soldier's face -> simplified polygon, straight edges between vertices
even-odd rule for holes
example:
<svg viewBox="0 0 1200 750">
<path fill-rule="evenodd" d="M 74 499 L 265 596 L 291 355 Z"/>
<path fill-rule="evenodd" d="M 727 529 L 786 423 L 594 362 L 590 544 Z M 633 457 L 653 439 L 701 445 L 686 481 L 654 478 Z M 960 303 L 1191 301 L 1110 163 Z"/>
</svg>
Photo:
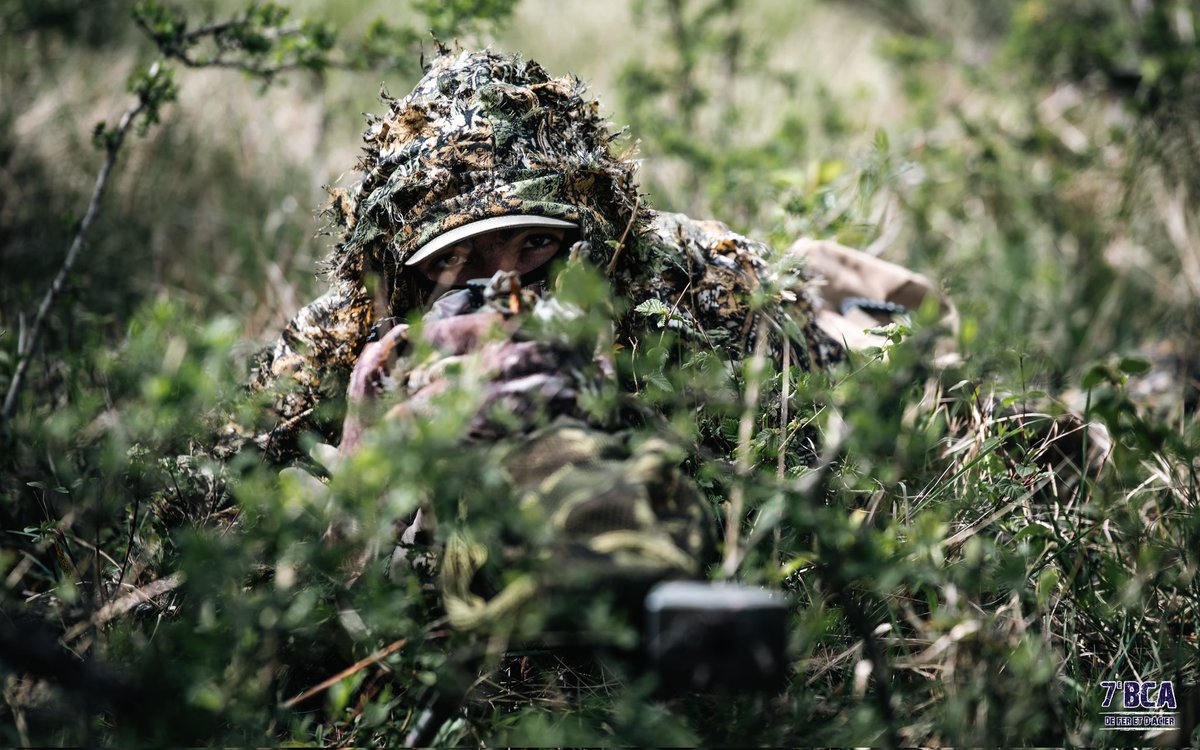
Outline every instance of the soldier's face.
<svg viewBox="0 0 1200 750">
<path fill-rule="evenodd" d="M 564 243 L 565 233 L 562 229 L 533 227 L 500 230 L 476 236 L 455 245 L 444 252 L 416 266 L 418 272 L 441 287 L 459 287 L 476 278 L 490 278 L 498 271 L 512 271 L 524 275 L 536 270 L 547 263 L 559 253 Z"/>
</svg>

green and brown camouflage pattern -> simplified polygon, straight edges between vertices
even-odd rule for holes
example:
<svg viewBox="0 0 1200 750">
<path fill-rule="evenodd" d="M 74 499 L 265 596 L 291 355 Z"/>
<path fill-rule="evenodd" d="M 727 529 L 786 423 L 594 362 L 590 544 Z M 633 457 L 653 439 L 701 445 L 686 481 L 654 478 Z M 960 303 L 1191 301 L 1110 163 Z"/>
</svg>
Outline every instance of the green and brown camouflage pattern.
<svg viewBox="0 0 1200 750">
<path fill-rule="evenodd" d="M 717 349 L 736 361 L 752 349 L 759 330 L 769 331 L 774 354 L 789 341 L 792 363 L 807 370 L 824 368 L 842 358 L 841 347 L 816 327 L 806 277 L 799 272 L 777 273 L 769 247 L 734 233 L 724 224 L 649 210 L 637 193 L 634 162 L 614 149 L 615 134 L 575 77 L 551 78 L 540 65 L 511 54 L 442 50 L 411 94 L 399 100 L 385 96 L 388 112 L 368 120 L 358 186 L 334 192 L 330 211 L 341 234 L 329 263 L 330 290 L 300 311 L 258 361 L 252 386 L 275 394 L 276 426 L 256 436 L 257 444 L 278 456 L 288 456 L 300 431 L 314 428 L 314 409 L 323 401 L 340 397 L 373 326 L 382 318 L 406 316 L 422 309 L 428 289 L 403 263 L 421 245 L 443 232 L 482 218 L 517 213 L 551 216 L 578 223 L 590 262 L 606 272 L 625 312 L 615 322 L 620 346 L 655 325 L 634 308 L 653 298 L 672 308 L 671 325 L 690 345 Z M 766 301 L 755 311 L 750 304 L 756 293 Z"/>
<path fill-rule="evenodd" d="M 552 543 L 511 547 L 501 552 L 473 543 L 462 532 L 450 536 L 437 564 L 437 578 L 447 618 L 452 626 L 463 630 L 488 629 L 512 619 L 518 609 L 539 596 L 595 591 L 597 586 L 618 590 L 626 605 L 636 607 L 654 582 L 668 578 L 702 578 L 705 564 L 715 558 L 716 520 L 700 492 L 679 467 L 685 453 L 680 446 L 656 437 L 631 446 L 629 432 L 606 433 L 576 420 L 562 417 L 523 440 L 514 442 L 502 463 L 516 489 L 522 514 L 543 519 Z M 489 557 L 499 557 L 495 570 L 488 571 Z"/>
</svg>

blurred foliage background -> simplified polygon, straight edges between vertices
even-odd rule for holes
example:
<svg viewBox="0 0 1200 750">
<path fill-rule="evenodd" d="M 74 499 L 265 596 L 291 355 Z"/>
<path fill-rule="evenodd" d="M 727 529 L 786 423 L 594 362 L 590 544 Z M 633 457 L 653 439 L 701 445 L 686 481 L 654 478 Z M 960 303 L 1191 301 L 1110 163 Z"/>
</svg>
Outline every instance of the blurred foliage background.
<svg viewBox="0 0 1200 750">
<path fill-rule="evenodd" d="M 70 247 L 106 153 L 95 145 L 134 99 L 140 72 L 171 47 L 177 16 L 192 29 L 228 18 L 252 19 L 226 67 L 166 56 L 176 94 L 124 142 L 96 223 L 49 316 L 0 446 L 0 568 L 3 572 L 0 737 L 4 743 L 397 743 L 417 708 L 413 686 L 442 680 L 448 652 L 416 614 L 419 591 L 399 602 L 389 581 L 367 580 L 355 597 L 367 627 L 356 640 L 337 626 L 339 556 L 311 544 L 344 508 L 302 502 L 249 459 L 235 466 L 238 520 L 218 486 L 220 470 L 177 464 L 213 430 L 205 419 L 236 396 L 248 355 L 323 287 L 316 271 L 331 245 L 318 214 L 328 185 L 349 184 L 365 113 L 380 110 L 379 87 L 403 96 L 438 38 L 520 52 L 553 72 L 579 74 L 640 155 L 642 185 L 654 207 L 718 219 L 782 248 L 800 236 L 836 239 L 934 277 L 960 308 L 959 366 L 934 373 L 930 338 L 920 330 L 834 383 L 807 383 L 820 431 L 848 426 L 837 462 L 804 485 L 807 467 L 787 466 L 789 484 L 774 477 L 780 434 L 760 434 L 762 474 L 747 491 L 752 514 L 790 529 L 774 550 L 747 558 L 743 577 L 794 591 L 795 681 L 785 697 L 693 705 L 649 703 L 637 683 L 583 700 L 503 704 L 446 726 L 443 740 L 533 743 L 1118 743 L 1122 735 L 1100 731 L 1101 679 L 1174 679 L 1186 732 L 1162 738 L 1187 744 L 1197 715 L 1198 383 L 1200 376 L 1200 6 L 1187 0 L 770 0 L 623 0 L 601 3 L 502 0 L 257 4 L 212 0 L 169 6 L 113 0 L 0 0 L 0 387 L 8 391 L 36 311 Z M 1114 449 L 1106 471 L 1065 479 L 1047 463 L 1045 433 L 1010 419 L 1012 405 L 1033 403 L 1052 416 L 1070 409 L 1107 427 Z M 402 640 L 412 642 L 333 685 L 309 705 L 283 702 L 343 666 Z M 448 445 L 441 433 L 405 437 L 411 466 Z M 103 609 L 135 588 L 159 584 L 164 590 L 119 612 Z"/>
</svg>

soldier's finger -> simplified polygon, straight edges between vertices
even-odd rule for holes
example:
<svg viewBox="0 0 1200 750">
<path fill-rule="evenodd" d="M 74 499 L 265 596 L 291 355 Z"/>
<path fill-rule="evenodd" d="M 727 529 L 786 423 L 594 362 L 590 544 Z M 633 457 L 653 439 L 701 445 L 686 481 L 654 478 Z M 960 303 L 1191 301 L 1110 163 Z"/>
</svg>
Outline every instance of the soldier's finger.
<svg viewBox="0 0 1200 750">
<path fill-rule="evenodd" d="M 450 354 L 463 354 L 477 348 L 481 342 L 487 340 L 493 330 L 501 326 L 504 318 L 499 313 L 481 312 L 434 321 L 425 326 L 423 332 L 423 338 L 440 350 Z"/>
<path fill-rule="evenodd" d="M 390 330 L 385 336 L 378 341 L 368 343 L 363 349 L 352 373 L 347 394 L 348 401 L 359 402 L 375 397 L 382 389 L 383 377 L 390 369 L 399 350 L 407 341 L 408 325 L 398 325 Z"/>
</svg>

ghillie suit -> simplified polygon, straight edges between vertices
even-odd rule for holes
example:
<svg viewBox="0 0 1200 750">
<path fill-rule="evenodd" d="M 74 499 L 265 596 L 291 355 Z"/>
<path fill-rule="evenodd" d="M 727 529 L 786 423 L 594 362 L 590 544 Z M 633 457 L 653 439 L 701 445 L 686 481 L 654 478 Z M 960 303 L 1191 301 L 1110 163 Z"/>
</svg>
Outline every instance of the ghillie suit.
<svg viewBox="0 0 1200 750">
<path fill-rule="evenodd" d="M 437 57 L 409 97 L 388 100 L 389 112 L 368 122 L 359 186 L 335 193 L 331 213 L 342 233 L 330 262 L 330 291 L 300 311 L 259 361 L 252 385 L 259 389 L 277 389 L 278 424 L 256 439 L 262 448 L 283 456 L 292 451 L 300 431 L 317 428 L 313 409 L 323 401 L 342 397 L 350 374 L 376 323 L 423 309 L 429 289 L 404 272 L 404 261 L 431 238 L 481 218 L 514 214 L 536 214 L 578 223 L 589 261 L 607 274 L 615 294 L 627 301 L 616 325 L 620 344 L 653 327 L 634 307 L 654 298 L 672 310 L 668 325 L 697 347 L 715 348 L 735 361 L 752 350 L 758 327 L 751 312 L 751 295 L 765 286 L 770 298 L 761 311 L 776 350 L 788 339 L 794 367 L 821 369 L 842 358 L 841 347 L 814 325 L 813 302 L 800 277 L 774 278 L 768 265 L 769 247 L 734 233 L 721 223 L 654 211 L 642 206 L 633 178 L 635 163 L 612 152 L 614 138 L 594 101 L 584 99 L 582 83 L 572 78 L 551 78 L 537 63 L 501 54 L 464 52 Z M 367 288 L 371 277 L 379 279 L 375 296 Z"/>
<path fill-rule="evenodd" d="M 386 383 L 403 398 L 419 403 L 424 382 L 409 368 L 397 379 L 389 369 L 390 350 L 403 347 L 404 320 L 429 308 L 431 284 L 404 265 L 423 245 L 442 234 L 481 219 L 520 214 L 571 221 L 579 230 L 569 256 L 602 272 L 614 294 L 612 348 L 636 348 L 639 339 L 659 338 L 668 327 L 681 348 L 715 351 L 734 366 L 755 351 L 786 359 L 800 370 L 824 369 L 842 359 L 842 348 L 816 325 L 813 300 L 801 271 L 777 272 L 769 247 L 733 233 L 725 225 L 647 209 L 636 191 L 633 162 L 613 152 L 614 134 L 575 78 L 552 78 L 538 65 L 515 56 L 442 50 L 410 96 L 391 100 L 387 114 L 369 121 L 358 187 L 334 194 L 331 214 L 342 231 L 330 264 L 330 291 L 300 311 L 261 359 L 252 385 L 274 393 L 278 424 L 256 437 L 261 448 L 279 457 L 295 454 L 297 436 L 307 429 L 337 440 L 340 413 L 322 423 L 317 406 L 340 399 L 349 386 L 352 403 L 377 398 Z M 553 419 L 520 420 L 505 467 L 519 493 L 542 504 L 567 546 L 644 580 L 673 576 L 699 577 L 714 556 L 717 530 L 711 510 L 679 466 L 687 453 L 665 440 L 630 446 L 620 424 L 597 424 L 571 407 L 577 383 L 564 381 L 571 353 L 513 340 L 490 352 L 494 365 L 495 393 L 512 412 L 554 408 Z M 451 622 L 467 628 L 522 605 L 542 586 L 528 585 L 481 596 L 474 580 L 483 552 L 452 539 L 443 552 L 441 584 Z M 451 331 L 436 344 L 447 358 L 465 354 L 465 327 L 452 312 L 425 331 Z M 343 450 L 356 440 L 360 429 L 352 408 Z M 503 433 L 479 427 L 467 439 L 499 440 Z M 419 516 L 403 534 L 409 544 L 425 526 Z M 613 353 L 586 351 L 583 358 L 602 361 Z M 517 308 L 490 312 L 508 318 Z"/>
</svg>

